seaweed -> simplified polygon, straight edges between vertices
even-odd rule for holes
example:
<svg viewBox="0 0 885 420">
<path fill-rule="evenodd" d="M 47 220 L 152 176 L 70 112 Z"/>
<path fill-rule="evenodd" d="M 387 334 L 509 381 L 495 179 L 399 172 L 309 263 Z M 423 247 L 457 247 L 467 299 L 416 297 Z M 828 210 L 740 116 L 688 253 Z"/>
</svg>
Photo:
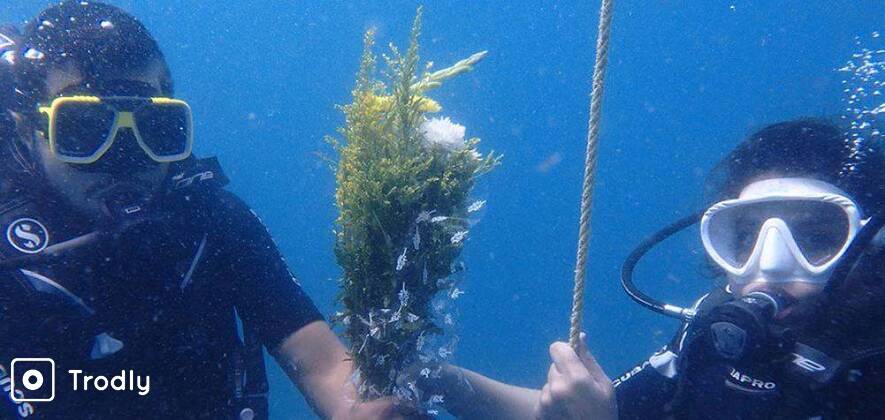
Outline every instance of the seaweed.
<svg viewBox="0 0 885 420">
<path fill-rule="evenodd" d="M 441 85 L 443 81 L 469 70 L 485 56 L 485 52 L 478 53 L 448 68 L 430 73 L 430 64 L 419 74 L 419 37 L 421 26 L 421 11 L 419 7 L 413 25 L 408 49 L 404 54 L 391 44 L 389 56 L 384 56 L 387 69 L 383 72 L 385 83 L 376 77 L 377 59 L 373 52 L 375 34 L 370 30 L 364 36 L 364 49 L 350 104 L 339 106 L 345 117 L 344 126 L 338 129 L 339 136 L 327 138 L 339 155 L 336 167 L 336 199 L 337 209 L 335 255 L 343 271 L 338 299 L 343 308 L 333 319 L 340 325 L 357 369 L 355 380 L 361 399 L 392 395 L 408 398 L 409 391 L 397 385 L 397 380 L 406 369 L 421 358 L 448 356 L 439 351 L 430 356 L 425 346 L 428 338 L 443 333 L 444 327 L 435 315 L 433 300 L 443 292 L 457 297 L 453 276 L 459 269 L 458 259 L 468 230 L 468 214 L 478 203 L 469 204 L 469 196 L 477 177 L 489 171 L 499 163 L 500 157 L 492 153 L 483 156 L 476 151 L 480 139 L 463 140 L 463 128 L 443 119 L 428 120 L 427 115 L 441 111 L 441 106 L 425 93 Z M 433 125 L 455 135 L 443 140 L 434 142 Z"/>
</svg>

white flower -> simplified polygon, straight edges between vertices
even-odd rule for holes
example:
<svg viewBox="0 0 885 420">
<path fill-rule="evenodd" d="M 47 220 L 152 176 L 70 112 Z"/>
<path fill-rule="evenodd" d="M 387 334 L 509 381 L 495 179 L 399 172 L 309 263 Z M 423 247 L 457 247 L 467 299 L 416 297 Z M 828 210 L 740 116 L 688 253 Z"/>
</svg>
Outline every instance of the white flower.
<svg viewBox="0 0 885 420">
<path fill-rule="evenodd" d="M 465 146 L 465 127 L 461 125 L 453 123 L 448 117 L 443 118 L 434 118 L 424 121 L 420 127 L 420 131 L 423 136 L 425 145 L 429 147 L 437 147 L 449 152 L 459 150 Z"/>
</svg>

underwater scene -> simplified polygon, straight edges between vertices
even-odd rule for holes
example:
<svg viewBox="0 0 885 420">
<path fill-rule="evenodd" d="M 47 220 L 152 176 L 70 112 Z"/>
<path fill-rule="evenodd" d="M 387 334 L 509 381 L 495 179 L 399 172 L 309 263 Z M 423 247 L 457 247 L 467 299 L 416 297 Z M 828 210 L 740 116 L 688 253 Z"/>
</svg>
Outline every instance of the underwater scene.
<svg viewBox="0 0 885 420">
<path fill-rule="evenodd" d="M 0 340 L 0 418 L 271 418 L 874 418 L 885 415 L 885 268 L 876 264 L 885 244 L 878 234 L 885 221 L 885 151 L 880 128 L 885 107 L 885 2 L 879 0 L 741 1 L 264 1 L 106 0 L 102 2 L 6 0 L 0 10 L 0 52 L 10 68 L 0 75 L 6 128 L 0 129 L 4 169 L 1 268 L 22 278 L 29 297 L 0 287 L 0 322 L 23 327 L 2 327 Z M 572 314 L 583 195 L 586 216 L 586 273 L 577 320 Z M 606 70 L 597 88 L 596 120 L 589 112 L 595 66 Z M 78 309 L 62 314 L 52 299 L 71 300 Z M 597 62 L 599 36 L 606 39 L 607 64 Z M 588 129 L 598 143 L 587 171 Z M 53 393 L 36 392 L 51 373 Z M 51 372 L 37 365 L 52 358 Z"/>
</svg>

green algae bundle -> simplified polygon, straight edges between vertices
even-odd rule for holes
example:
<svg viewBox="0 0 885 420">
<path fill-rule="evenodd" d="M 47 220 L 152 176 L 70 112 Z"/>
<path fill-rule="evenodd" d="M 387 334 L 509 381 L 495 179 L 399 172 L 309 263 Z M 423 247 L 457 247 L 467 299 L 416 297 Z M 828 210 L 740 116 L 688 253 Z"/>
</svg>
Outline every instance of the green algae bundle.
<svg viewBox="0 0 885 420">
<path fill-rule="evenodd" d="M 469 200 L 476 178 L 494 168 L 500 159 L 491 153 L 484 155 L 478 151 L 479 138 L 465 138 L 466 128 L 439 114 L 443 107 L 426 94 L 450 78 L 469 70 L 486 55 L 480 52 L 448 68 L 431 73 L 430 64 L 419 69 L 418 45 L 420 10 L 412 28 L 409 48 L 404 55 L 392 45 L 382 78 L 376 77 L 373 33 L 369 30 L 364 39 L 364 50 L 351 103 L 340 107 L 346 120 L 337 137 L 329 139 L 339 154 L 336 170 L 337 189 L 336 258 L 343 270 L 338 299 L 343 309 L 334 316 L 350 346 L 349 351 L 357 369 L 354 379 L 362 399 L 391 395 L 423 404 L 439 402 L 441 396 L 420 396 L 410 375 L 432 376 L 435 372 L 431 366 L 450 357 L 455 340 L 436 340 L 453 320 L 444 301 L 456 299 L 461 292 L 456 286 L 459 258 L 469 231 L 470 214 L 483 206 L 484 202 Z"/>
</svg>

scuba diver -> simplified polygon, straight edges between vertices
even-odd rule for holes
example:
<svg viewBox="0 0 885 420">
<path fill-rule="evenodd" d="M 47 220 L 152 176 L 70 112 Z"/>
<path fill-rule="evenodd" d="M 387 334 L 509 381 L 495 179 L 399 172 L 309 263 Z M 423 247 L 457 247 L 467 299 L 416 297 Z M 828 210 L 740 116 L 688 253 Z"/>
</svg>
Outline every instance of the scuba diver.
<svg viewBox="0 0 885 420">
<path fill-rule="evenodd" d="M 859 148 L 844 140 L 846 131 L 826 120 L 803 119 L 770 125 L 750 136 L 715 168 L 707 184 L 711 206 L 703 212 L 680 221 L 644 242 L 625 263 L 621 278 L 629 294 L 645 306 L 684 321 L 673 341 L 648 359 L 611 381 L 584 345 L 576 351 L 561 341 L 550 346 L 552 362 L 546 384 L 541 391 L 511 386 L 452 365 L 444 365 L 439 379 L 417 384 L 426 391 L 445 392 L 446 409 L 462 418 L 650 419 L 847 418 L 883 418 L 885 414 L 885 289 L 883 216 L 885 159 L 879 145 L 861 142 Z M 655 300 L 637 289 L 631 274 L 642 255 L 674 233 L 697 223 L 717 286 L 688 309 Z"/>
<path fill-rule="evenodd" d="M 193 157 L 194 125 L 190 106 L 174 96 L 171 74 L 158 44 L 136 18 L 114 6 L 77 0 L 53 5 L 36 16 L 20 33 L 7 25 L 0 33 L 0 96 L 4 110 L 0 119 L 0 224 L 0 272 L 0 418 L 228 418 L 245 420 L 267 418 L 267 392 L 263 348 L 268 350 L 322 418 L 390 418 L 410 414 L 388 399 L 356 403 L 352 365 L 345 350 L 290 271 L 262 222 L 240 198 L 222 188 L 227 181 L 216 160 Z"/>
</svg>

